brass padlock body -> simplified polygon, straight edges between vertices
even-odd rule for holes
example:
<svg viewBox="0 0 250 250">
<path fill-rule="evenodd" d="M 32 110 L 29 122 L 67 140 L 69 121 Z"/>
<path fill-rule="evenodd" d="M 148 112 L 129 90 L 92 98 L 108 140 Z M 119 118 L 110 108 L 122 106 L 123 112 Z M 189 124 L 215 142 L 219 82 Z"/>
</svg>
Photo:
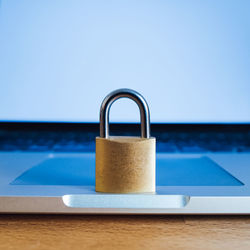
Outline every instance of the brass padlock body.
<svg viewBox="0 0 250 250">
<path fill-rule="evenodd" d="M 115 193 L 128 193 L 151 192 L 155 192 L 155 148 L 156 142 L 155 138 L 149 138 L 149 139 L 137 137 L 112 137 L 106 138 L 96 137 L 96 191 L 100 192 Z"/>
<path fill-rule="evenodd" d="M 96 137 L 96 191 L 110 193 L 140 193 L 155 192 L 155 148 L 156 142 L 155 138 L 150 137 L 150 122 L 149 109 L 146 101 L 140 94 L 133 90 L 127 89 L 120 89 L 112 92 L 103 100 L 100 111 L 100 137 Z M 114 101 L 123 97 L 130 98 L 136 102 L 140 110 L 141 122 L 141 137 L 109 137 L 109 111 L 111 106 Z"/>
</svg>

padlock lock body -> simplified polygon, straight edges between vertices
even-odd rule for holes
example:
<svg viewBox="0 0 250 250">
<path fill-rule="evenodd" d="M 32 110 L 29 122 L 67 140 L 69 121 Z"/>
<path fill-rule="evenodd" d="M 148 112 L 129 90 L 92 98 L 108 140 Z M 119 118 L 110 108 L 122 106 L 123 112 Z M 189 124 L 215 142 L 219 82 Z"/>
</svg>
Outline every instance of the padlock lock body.
<svg viewBox="0 0 250 250">
<path fill-rule="evenodd" d="M 96 137 L 96 191 L 100 192 L 115 193 L 134 193 L 155 192 L 155 177 L 156 145 L 156 139 L 152 137 L 151 138 L 131 137 L 119 137 L 114 136 L 106 138 Z"/>
</svg>

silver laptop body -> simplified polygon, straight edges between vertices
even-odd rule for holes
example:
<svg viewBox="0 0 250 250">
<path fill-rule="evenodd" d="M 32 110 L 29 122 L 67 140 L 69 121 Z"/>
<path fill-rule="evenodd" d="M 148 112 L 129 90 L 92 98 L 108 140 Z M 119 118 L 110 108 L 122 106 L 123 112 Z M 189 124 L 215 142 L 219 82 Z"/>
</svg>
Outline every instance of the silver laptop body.
<svg viewBox="0 0 250 250">
<path fill-rule="evenodd" d="M 225 153 L 209 154 L 205 155 L 193 154 L 166 154 L 164 153 L 156 155 L 159 162 L 157 167 L 166 168 L 169 166 L 160 166 L 159 164 L 164 164 L 164 160 L 169 159 L 173 160 L 177 162 L 183 159 L 188 163 L 192 164 L 192 160 L 207 157 L 230 174 L 235 181 L 230 187 L 228 184 L 217 186 L 178 186 L 178 182 L 173 186 L 157 186 L 157 190 L 156 194 L 104 194 L 95 192 L 95 186 L 75 185 L 35 185 L 27 179 L 23 182 L 14 181 L 26 171 L 36 167 L 40 164 L 46 161 L 53 161 L 54 167 L 59 169 L 63 166 L 59 166 L 54 165 L 60 163 L 60 159 L 77 161 L 81 164 L 83 169 L 88 168 L 94 172 L 94 154 L 86 153 L 79 154 L 75 153 L 62 154 L 30 153 L 10 153 L 0 153 L 0 160 L 1 164 L 0 173 L 0 212 L 5 213 L 98 213 L 167 214 L 250 214 L 250 153 L 240 154 Z M 30 180 L 33 181 L 39 180 L 39 176 Z"/>
</svg>

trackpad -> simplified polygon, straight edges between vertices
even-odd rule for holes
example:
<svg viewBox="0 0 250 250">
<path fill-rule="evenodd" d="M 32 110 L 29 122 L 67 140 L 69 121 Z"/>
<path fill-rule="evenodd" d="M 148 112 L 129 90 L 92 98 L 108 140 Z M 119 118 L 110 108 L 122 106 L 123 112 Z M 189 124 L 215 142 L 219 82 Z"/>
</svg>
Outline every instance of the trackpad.
<svg viewBox="0 0 250 250">
<path fill-rule="evenodd" d="M 244 184 L 241 182 L 220 166 L 209 158 L 208 157 L 190 158 L 170 158 L 162 156 L 157 157 L 156 178 L 156 185 L 159 186 L 239 186 Z M 48 159 L 24 172 L 13 181 L 10 185 L 57 185 L 84 186 L 95 185 L 95 156 L 94 155 L 88 155 L 81 157 L 57 157 Z"/>
</svg>

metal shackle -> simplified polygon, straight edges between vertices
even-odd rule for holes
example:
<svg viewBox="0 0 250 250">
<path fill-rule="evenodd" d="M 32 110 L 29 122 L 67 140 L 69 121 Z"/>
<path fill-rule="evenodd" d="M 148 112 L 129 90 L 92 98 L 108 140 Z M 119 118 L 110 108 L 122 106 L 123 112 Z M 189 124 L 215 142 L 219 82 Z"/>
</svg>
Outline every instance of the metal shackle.
<svg viewBox="0 0 250 250">
<path fill-rule="evenodd" d="M 140 111 L 141 133 L 141 137 L 144 138 L 150 138 L 150 117 L 149 108 L 147 103 L 143 96 L 137 92 L 131 89 L 127 89 L 126 88 L 122 89 L 118 89 L 112 92 L 106 96 L 101 105 L 100 112 L 100 137 L 103 138 L 108 138 L 109 136 L 109 114 L 111 105 L 117 100 L 121 98 L 127 98 L 131 99 L 136 102 L 138 106 Z"/>
</svg>

